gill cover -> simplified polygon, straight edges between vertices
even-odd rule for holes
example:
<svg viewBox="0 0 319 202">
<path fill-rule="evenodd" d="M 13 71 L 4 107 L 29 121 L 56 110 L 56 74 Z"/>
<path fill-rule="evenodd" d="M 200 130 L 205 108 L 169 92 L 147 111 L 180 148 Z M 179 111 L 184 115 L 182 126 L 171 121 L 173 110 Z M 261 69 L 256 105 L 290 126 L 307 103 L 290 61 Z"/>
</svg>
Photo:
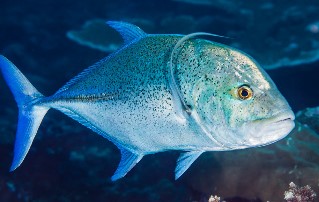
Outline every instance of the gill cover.
<svg viewBox="0 0 319 202">
<path fill-rule="evenodd" d="M 173 97 L 174 105 L 176 106 L 177 112 L 178 117 L 185 120 L 186 114 L 190 114 L 192 113 L 192 109 L 188 106 L 183 98 L 181 91 L 178 87 L 177 84 L 176 79 L 174 75 L 174 68 L 173 59 L 174 55 L 176 54 L 179 47 L 186 41 L 191 38 L 198 36 L 211 36 L 216 37 L 229 38 L 227 37 L 218 35 L 204 32 L 196 32 L 184 36 L 177 42 L 172 51 L 170 56 L 169 69 L 169 83 L 170 87 Z"/>
</svg>

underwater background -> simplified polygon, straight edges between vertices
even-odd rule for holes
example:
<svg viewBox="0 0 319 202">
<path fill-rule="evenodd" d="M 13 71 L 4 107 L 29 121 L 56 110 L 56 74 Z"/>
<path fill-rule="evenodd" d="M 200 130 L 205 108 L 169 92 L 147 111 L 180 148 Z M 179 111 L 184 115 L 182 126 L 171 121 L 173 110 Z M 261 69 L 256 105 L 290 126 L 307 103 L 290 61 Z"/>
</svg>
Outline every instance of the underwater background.
<svg viewBox="0 0 319 202">
<path fill-rule="evenodd" d="M 288 188 L 291 181 L 300 186 L 310 185 L 315 192 L 319 194 L 319 56 L 319 1 L 315 0 L 302 1 L 292 0 L 271 1 L 267 0 L 160 0 L 119 0 L 115 1 L 87 0 L 48 0 L 44 1 L 28 0 L 0 0 L 0 52 L 13 62 L 26 76 L 37 89 L 45 95 L 51 95 L 73 77 L 87 67 L 106 56 L 121 45 L 121 38 L 116 32 L 105 25 L 106 20 L 120 20 L 130 22 L 139 26 L 147 33 L 171 33 L 188 34 L 194 32 L 203 31 L 230 37 L 210 39 L 235 47 L 254 57 L 268 72 L 290 104 L 297 116 L 296 127 L 288 137 L 276 143 L 265 147 L 225 152 L 205 152 L 178 181 L 174 180 L 174 169 L 179 152 L 166 152 L 144 157 L 125 178 L 112 182 L 110 178 L 115 170 L 120 159 L 120 151 L 110 142 L 59 112 L 52 110 L 46 115 L 28 155 L 22 165 L 15 172 L 9 172 L 13 154 L 13 149 L 18 113 L 15 101 L 1 76 L 0 85 L 0 201 L 35 201 L 39 202 L 54 201 L 66 202 L 71 201 L 159 201 L 208 201 L 209 195 L 219 195 L 227 202 L 238 201 L 284 201 L 284 193 Z"/>
</svg>

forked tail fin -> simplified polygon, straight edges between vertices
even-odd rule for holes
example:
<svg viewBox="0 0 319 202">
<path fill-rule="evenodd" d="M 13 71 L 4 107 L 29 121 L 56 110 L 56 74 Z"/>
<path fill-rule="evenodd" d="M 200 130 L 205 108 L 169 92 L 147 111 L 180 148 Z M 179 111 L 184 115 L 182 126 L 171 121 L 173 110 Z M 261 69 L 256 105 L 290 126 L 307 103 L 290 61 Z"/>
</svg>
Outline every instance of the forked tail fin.
<svg viewBox="0 0 319 202">
<path fill-rule="evenodd" d="M 0 69 L 7 84 L 11 90 L 17 103 L 19 110 L 19 115 L 16 136 L 14 151 L 14 157 L 13 162 L 11 166 L 11 171 L 15 170 L 23 161 L 29 150 L 40 125 L 46 113 L 49 109 L 48 107 L 40 106 L 35 105 L 35 103 L 44 97 L 41 93 L 39 93 L 23 74 L 19 71 L 17 67 L 6 58 L 0 54 Z"/>
</svg>

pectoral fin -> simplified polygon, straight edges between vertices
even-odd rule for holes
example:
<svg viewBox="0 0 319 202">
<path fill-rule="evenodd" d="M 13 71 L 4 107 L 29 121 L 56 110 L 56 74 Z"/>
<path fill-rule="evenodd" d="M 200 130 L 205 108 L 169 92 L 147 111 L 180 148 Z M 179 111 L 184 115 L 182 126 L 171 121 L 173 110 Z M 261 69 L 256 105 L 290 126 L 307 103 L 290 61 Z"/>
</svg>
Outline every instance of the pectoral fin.
<svg viewBox="0 0 319 202">
<path fill-rule="evenodd" d="M 191 165 L 203 152 L 204 151 L 189 151 L 191 152 L 187 152 L 180 155 L 177 161 L 177 165 L 175 171 L 175 179 L 178 179 Z"/>
<path fill-rule="evenodd" d="M 125 176 L 138 162 L 142 159 L 144 155 L 140 154 L 136 154 L 129 151 L 123 148 L 120 148 L 121 152 L 121 159 L 118 167 L 114 174 L 111 178 L 112 181 L 115 181 Z"/>
</svg>

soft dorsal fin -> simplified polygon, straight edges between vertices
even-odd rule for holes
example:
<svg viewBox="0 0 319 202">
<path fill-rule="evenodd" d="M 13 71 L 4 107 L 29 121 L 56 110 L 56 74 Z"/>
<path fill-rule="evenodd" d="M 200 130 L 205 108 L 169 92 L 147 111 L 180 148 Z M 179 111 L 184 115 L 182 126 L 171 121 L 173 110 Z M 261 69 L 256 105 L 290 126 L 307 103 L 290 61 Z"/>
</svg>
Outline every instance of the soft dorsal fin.
<svg viewBox="0 0 319 202">
<path fill-rule="evenodd" d="M 142 159 L 144 155 L 142 154 L 135 154 L 131 152 L 126 149 L 122 148 L 120 148 L 121 152 L 121 159 L 117 169 L 114 174 L 111 178 L 112 181 L 115 181 L 125 176 L 138 162 Z"/>
<path fill-rule="evenodd" d="M 107 24 L 113 28 L 120 33 L 124 40 L 124 43 L 127 44 L 131 43 L 134 40 L 145 37 L 147 34 L 141 29 L 137 26 L 126 22 L 116 21 L 107 21 Z"/>
<path fill-rule="evenodd" d="M 178 179 L 191 165 L 203 152 L 204 151 L 189 151 L 191 152 L 187 152 L 180 155 L 177 161 L 177 165 L 175 171 L 175 179 Z"/>
</svg>

